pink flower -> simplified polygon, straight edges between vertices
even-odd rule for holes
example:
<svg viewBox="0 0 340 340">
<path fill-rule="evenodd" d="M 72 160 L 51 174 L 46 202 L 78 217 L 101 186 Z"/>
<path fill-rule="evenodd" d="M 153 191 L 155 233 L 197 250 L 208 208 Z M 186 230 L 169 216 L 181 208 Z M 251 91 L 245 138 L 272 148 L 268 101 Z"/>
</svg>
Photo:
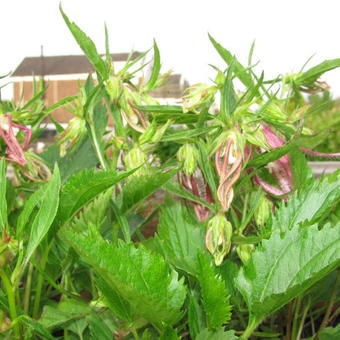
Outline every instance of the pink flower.
<svg viewBox="0 0 340 340">
<path fill-rule="evenodd" d="M 15 162 L 24 167 L 27 163 L 24 155 L 24 151 L 28 146 L 32 135 L 32 131 L 28 128 L 24 126 L 13 123 L 11 114 L 4 114 L 0 116 L 0 134 L 7 146 L 6 153 L 8 157 L 7 159 L 11 161 Z M 26 135 L 24 140 L 23 145 L 20 145 L 15 135 L 14 128 L 17 128 L 24 131 Z"/>
</svg>

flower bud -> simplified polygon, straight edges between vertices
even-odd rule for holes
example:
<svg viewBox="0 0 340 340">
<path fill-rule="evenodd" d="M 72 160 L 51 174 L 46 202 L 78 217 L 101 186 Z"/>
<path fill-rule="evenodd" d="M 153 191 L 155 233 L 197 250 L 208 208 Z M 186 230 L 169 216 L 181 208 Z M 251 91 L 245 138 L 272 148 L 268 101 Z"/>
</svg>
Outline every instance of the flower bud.
<svg viewBox="0 0 340 340">
<path fill-rule="evenodd" d="M 263 195 L 260 199 L 256 210 L 254 215 L 256 224 L 259 226 L 263 226 L 268 220 L 269 219 L 272 212 L 272 206 L 273 208 L 272 202 Z"/>
<path fill-rule="evenodd" d="M 142 152 L 140 148 L 136 146 L 137 147 L 132 148 L 125 156 L 124 159 L 124 163 L 127 170 L 131 170 L 144 164 L 147 160 L 147 155 L 143 152 Z"/>
<path fill-rule="evenodd" d="M 183 112 L 185 113 L 191 111 L 197 112 L 200 107 L 207 105 L 211 105 L 214 99 L 215 94 L 218 89 L 214 86 L 209 86 L 205 84 L 196 84 L 186 89 L 186 94 L 183 98 Z"/>
<path fill-rule="evenodd" d="M 184 173 L 188 175 L 192 175 L 196 169 L 198 161 L 199 155 L 198 151 L 194 145 L 194 144 L 190 143 L 186 143 L 179 149 L 177 153 L 177 160 L 183 164 L 183 169 Z"/>
<path fill-rule="evenodd" d="M 252 253 L 254 249 L 254 246 L 251 244 L 241 244 L 236 247 L 236 251 L 243 264 L 246 264 L 250 258 Z"/>
<path fill-rule="evenodd" d="M 263 113 L 264 117 L 274 121 L 282 122 L 286 121 L 287 117 L 287 115 L 281 108 L 277 103 L 276 103 L 273 102 L 268 105 Z"/>
<path fill-rule="evenodd" d="M 109 95 L 111 100 L 113 103 L 117 103 L 122 93 L 122 84 L 123 86 L 122 79 L 118 76 L 111 76 L 107 81 L 106 86 L 106 90 Z"/>
<path fill-rule="evenodd" d="M 2 240 L 0 242 L 0 267 L 3 267 L 11 263 L 12 260 L 16 255 L 18 251 L 18 242 L 15 240 L 10 238 L 6 241 Z"/>
<path fill-rule="evenodd" d="M 218 267 L 221 264 L 225 256 L 229 253 L 231 245 L 231 239 L 233 231 L 231 223 L 226 219 L 224 215 L 220 214 L 213 217 L 208 223 L 208 230 L 206 234 L 206 246 L 208 250 L 212 255 L 214 257 L 215 263 Z"/>
</svg>

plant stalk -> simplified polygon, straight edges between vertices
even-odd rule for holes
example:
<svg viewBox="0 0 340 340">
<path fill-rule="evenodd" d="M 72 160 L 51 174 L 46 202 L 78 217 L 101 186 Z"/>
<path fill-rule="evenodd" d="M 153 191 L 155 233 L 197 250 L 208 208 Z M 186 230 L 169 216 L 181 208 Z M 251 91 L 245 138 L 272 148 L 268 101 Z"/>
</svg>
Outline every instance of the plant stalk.
<svg viewBox="0 0 340 340">
<path fill-rule="evenodd" d="M 42 289 L 44 280 L 44 276 L 40 273 L 39 272 L 38 277 L 37 287 L 36 289 L 32 315 L 34 319 L 37 319 L 39 315 L 40 302 L 41 298 Z M 52 244 L 52 242 L 51 244 L 47 246 L 44 250 L 41 261 L 41 269 L 43 272 L 46 266 L 49 251 Z"/>
<path fill-rule="evenodd" d="M 250 318 L 248 325 L 246 329 L 243 333 L 241 337 L 239 338 L 242 340 L 247 340 L 253 333 L 257 327 L 258 327 L 262 320 L 257 320 L 254 318 Z"/>
<path fill-rule="evenodd" d="M 30 296 L 32 280 L 33 270 L 33 265 L 34 264 L 30 263 L 27 276 L 25 287 L 24 295 L 23 308 L 24 310 L 28 315 L 29 311 Z"/>
<path fill-rule="evenodd" d="M 12 323 L 16 320 L 17 316 L 16 305 L 15 297 L 14 288 L 7 275 L 5 271 L 1 268 L 0 269 L 0 275 L 2 282 L 3 285 L 6 292 L 8 301 L 10 317 Z M 20 339 L 20 328 L 19 324 L 15 322 L 13 325 L 13 330 L 15 339 Z"/>
</svg>

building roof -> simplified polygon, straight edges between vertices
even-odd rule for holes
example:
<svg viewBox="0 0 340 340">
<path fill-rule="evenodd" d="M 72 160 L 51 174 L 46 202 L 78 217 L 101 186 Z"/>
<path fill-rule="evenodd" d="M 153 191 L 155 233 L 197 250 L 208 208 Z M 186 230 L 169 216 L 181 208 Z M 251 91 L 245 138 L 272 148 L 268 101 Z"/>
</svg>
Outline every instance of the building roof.
<svg viewBox="0 0 340 340">
<path fill-rule="evenodd" d="M 55 56 L 33 57 L 27 57 L 21 62 L 12 75 L 12 77 L 17 77 L 37 75 L 50 75 L 81 74 L 94 72 L 94 69 L 92 65 L 88 60 L 86 56 L 82 55 L 68 55 L 66 56 Z M 126 61 L 130 53 L 117 53 L 112 55 L 113 62 Z M 134 52 L 132 55 L 132 59 L 138 58 L 137 57 L 142 54 L 139 52 Z"/>
</svg>

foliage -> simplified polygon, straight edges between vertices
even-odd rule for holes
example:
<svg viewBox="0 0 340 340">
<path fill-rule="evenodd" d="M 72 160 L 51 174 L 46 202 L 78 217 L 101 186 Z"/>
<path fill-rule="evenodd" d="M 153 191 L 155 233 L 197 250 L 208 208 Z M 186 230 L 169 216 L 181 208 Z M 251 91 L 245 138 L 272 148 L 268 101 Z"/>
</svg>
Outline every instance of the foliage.
<svg viewBox="0 0 340 340">
<path fill-rule="evenodd" d="M 150 93 L 165 83 L 168 73 L 162 73 L 160 52 L 155 41 L 150 51 L 131 55 L 121 70 L 116 70 L 111 58 L 108 33 L 105 27 L 105 56 L 100 55 L 95 44 L 61 9 L 61 15 L 74 38 L 95 69 L 75 96 L 65 98 L 49 107 L 45 106 L 43 81 L 34 81 L 33 97 L 27 102 L 0 104 L 0 339 L 141 339 L 145 340 L 164 339 L 229 340 L 244 339 L 339 339 L 340 267 L 340 170 L 316 179 L 309 168 L 305 152 L 318 157 L 339 157 L 338 150 L 332 150 L 325 133 L 339 122 L 334 117 L 314 133 L 311 118 L 318 111 L 321 121 L 335 110 L 326 85 L 318 78 L 340 65 L 339 59 L 329 60 L 303 71 L 269 80 L 257 73 L 252 63 L 253 45 L 246 66 L 209 34 L 210 42 L 227 65 L 223 71 L 214 66 L 217 74 L 212 84 L 194 84 L 183 93 L 182 102 L 176 105 L 161 105 Z M 30 150 L 43 131 L 46 122 L 54 124 L 57 132 L 56 141 L 39 155 Z M 61 105 L 74 115 L 65 129 L 50 115 Z M 152 49 L 154 53 L 148 78 L 135 77 L 148 63 L 144 62 Z"/>
</svg>

